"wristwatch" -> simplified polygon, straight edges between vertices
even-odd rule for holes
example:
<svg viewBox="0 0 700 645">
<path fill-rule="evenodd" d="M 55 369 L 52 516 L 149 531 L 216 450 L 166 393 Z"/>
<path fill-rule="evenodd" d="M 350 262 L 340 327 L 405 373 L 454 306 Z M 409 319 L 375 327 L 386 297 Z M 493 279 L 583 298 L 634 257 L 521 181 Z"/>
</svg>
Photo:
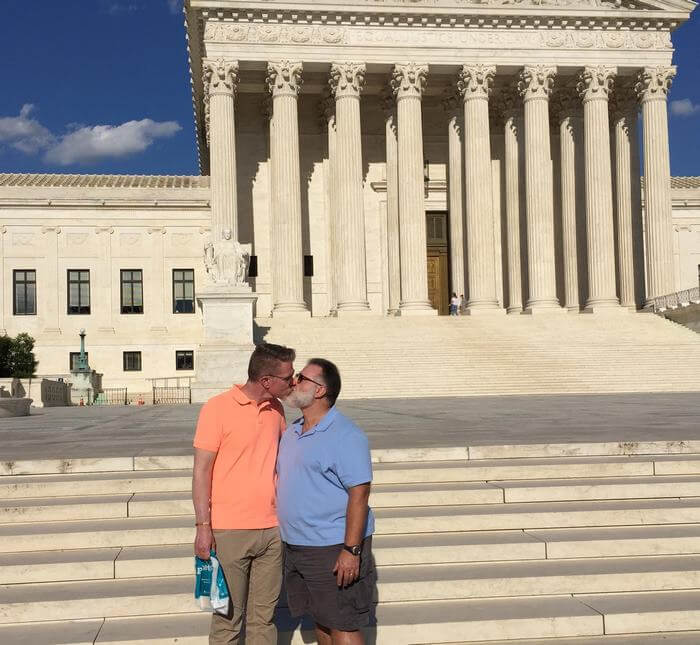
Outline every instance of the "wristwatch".
<svg viewBox="0 0 700 645">
<path fill-rule="evenodd" d="M 354 556 L 360 556 L 362 551 L 362 546 L 360 545 L 350 546 L 345 544 L 344 543 L 343 548 Z"/>
</svg>

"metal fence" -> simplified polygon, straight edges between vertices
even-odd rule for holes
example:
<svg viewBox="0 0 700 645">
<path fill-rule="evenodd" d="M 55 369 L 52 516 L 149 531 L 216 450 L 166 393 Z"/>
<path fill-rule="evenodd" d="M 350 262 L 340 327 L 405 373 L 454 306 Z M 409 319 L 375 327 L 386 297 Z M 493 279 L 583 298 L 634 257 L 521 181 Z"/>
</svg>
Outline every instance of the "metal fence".
<svg viewBox="0 0 700 645">
<path fill-rule="evenodd" d="M 674 293 L 658 297 L 652 299 L 653 308 L 656 313 L 660 313 L 669 309 L 675 309 L 679 307 L 700 303 L 700 286 L 695 288 L 687 289 Z"/>
<path fill-rule="evenodd" d="M 191 387 L 159 387 L 153 386 L 153 405 L 166 405 L 191 404 Z"/>
<path fill-rule="evenodd" d="M 92 405 L 129 405 L 127 388 L 107 388 L 98 393 Z"/>
</svg>

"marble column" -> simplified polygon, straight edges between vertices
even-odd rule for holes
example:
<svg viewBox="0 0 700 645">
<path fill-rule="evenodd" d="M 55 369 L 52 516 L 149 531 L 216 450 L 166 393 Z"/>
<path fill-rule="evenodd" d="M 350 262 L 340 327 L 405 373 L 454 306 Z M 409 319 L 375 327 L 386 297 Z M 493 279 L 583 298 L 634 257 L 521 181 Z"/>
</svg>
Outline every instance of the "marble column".
<svg viewBox="0 0 700 645">
<path fill-rule="evenodd" d="M 329 312 L 334 313 L 337 308 L 337 254 L 336 250 L 337 194 L 336 179 L 337 147 L 335 101 L 328 88 L 328 92 L 321 101 L 320 108 L 322 121 L 327 133 L 327 146 L 328 158 L 326 163 L 325 186 L 325 195 L 327 215 L 327 234 L 328 243 L 326 257 L 327 276 L 329 303 Z"/>
<path fill-rule="evenodd" d="M 392 86 L 397 103 L 398 131 L 398 162 L 399 200 L 401 272 L 401 299 L 399 315 L 438 314 L 432 307 L 428 298 L 427 271 L 427 237 L 424 199 L 422 106 L 421 102 L 427 79 L 428 66 L 423 64 L 408 63 L 395 65 L 392 76 Z"/>
<path fill-rule="evenodd" d="M 221 240 L 223 230 L 231 230 L 232 240 L 238 240 L 237 188 L 235 124 L 235 100 L 238 84 L 238 62 L 220 58 L 215 60 L 207 59 L 203 60 L 203 76 L 207 134 L 210 152 L 212 233 L 213 241 Z"/>
<path fill-rule="evenodd" d="M 274 190 L 272 197 L 271 247 L 273 288 L 273 316 L 293 314 L 309 315 L 304 299 L 303 286 L 303 264 L 300 167 L 298 117 L 298 106 L 297 101 L 302 82 L 302 62 L 278 61 L 267 63 L 267 85 L 272 96 L 273 108 L 271 131 L 271 160 Z"/>
<path fill-rule="evenodd" d="M 398 133 L 396 105 L 392 92 L 387 92 L 381 101 L 385 117 L 385 124 L 387 207 L 387 253 L 389 304 L 387 314 L 392 315 L 398 315 L 401 299 L 401 274 L 399 220 L 398 150 Z"/>
<path fill-rule="evenodd" d="M 529 292 L 525 313 L 536 313 L 542 311 L 565 311 L 560 308 L 556 293 L 556 272 L 554 238 L 553 183 L 550 141 L 549 110 L 549 99 L 553 87 L 556 71 L 555 66 L 533 65 L 524 67 L 520 74 L 519 89 L 524 104 L 525 154 L 525 175 Z"/>
<path fill-rule="evenodd" d="M 617 87 L 611 99 L 612 132 L 614 137 L 616 217 L 617 229 L 617 249 L 620 305 L 634 311 L 644 305 L 644 263 L 639 151 L 637 136 L 637 123 L 639 107 L 636 94 L 631 86 Z"/>
<path fill-rule="evenodd" d="M 610 65 L 586 66 L 581 74 L 578 87 L 583 102 L 584 120 L 586 209 L 588 260 L 588 296 L 585 311 L 594 312 L 619 306 L 619 301 L 616 294 L 615 242 L 614 233 L 611 158 L 610 151 L 609 114 L 608 96 L 613 86 L 616 69 Z"/>
<path fill-rule="evenodd" d="M 360 63 L 335 63 L 331 66 L 330 86 L 336 101 L 337 161 L 336 167 L 337 205 L 337 237 L 343 241 L 337 246 L 338 314 L 345 312 L 370 311 L 367 299 L 365 228 L 363 201 L 363 170 L 360 108 L 360 95 L 364 85 L 365 65 Z"/>
<path fill-rule="evenodd" d="M 654 298 L 675 292 L 672 232 L 672 207 L 670 183 L 670 159 L 668 131 L 667 96 L 676 72 L 676 67 L 645 67 L 639 74 L 636 89 L 642 106 L 645 183 L 644 187 L 645 199 L 646 241 L 647 255 L 647 302 Z"/>
<path fill-rule="evenodd" d="M 585 211 L 585 194 L 580 170 L 583 166 L 583 124 L 582 105 L 576 88 L 563 88 L 558 98 L 555 112 L 559 122 L 561 185 L 562 239 L 565 307 L 569 312 L 576 313 L 580 311 L 578 241 L 577 236 L 578 222 L 582 215 L 581 211 Z"/>
<path fill-rule="evenodd" d="M 501 110 L 504 121 L 504 162 L 505 184 L 506 234 L 507 260 L 508 298 L 507 313 L 512 314 L 521 313 L 523 308 L 522 303 L 522 276 L 520 226 L 521 211 L 520 182 L 520 139 L 522 135 L 522 113 L 514 92 L 506 90 L 501 99 Z"/>
<path fill-rule="evenodd" d="M 463 194 L 462 186 L 463 176 L 463 119 L 461 104 L 456 88 L 450 88 L 447 95 L 443 100 L 443 107 L 447 115 L 448 123 L 448 176 L 447 187 L 448 193 L 449 225 L 451 277 L 452 291 L 458 295 L 465 294 L 465 248 Z"/>
<path fill-rule="evenodd" d="M 500 310 L 496 289 L 494 236 L 493 185 L 491 165 L 489 112 L 489 97 L 496 71 L 495 66 L 479 65 L 464 65 L 460 73 L 458 85 L 463 102 L 464 124 L 465 204 L 469 297 L 467 304 L 467 313 L 474 313 L 478 310 Z"/>
</svg>

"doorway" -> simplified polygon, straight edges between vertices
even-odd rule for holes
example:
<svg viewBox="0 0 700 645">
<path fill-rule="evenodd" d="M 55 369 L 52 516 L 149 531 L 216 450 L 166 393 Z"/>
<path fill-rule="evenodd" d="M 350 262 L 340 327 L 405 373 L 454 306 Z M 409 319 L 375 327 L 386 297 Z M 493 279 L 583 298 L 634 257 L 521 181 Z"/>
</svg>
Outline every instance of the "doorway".
<svg viewBox="0 0 700 645">
<path fill-rule="evenodd" d="M 449 248 L 447 212 L 426 212 L 427 245 L 427 268 L 428 296 L 432 306 L 438 311 L 439 315 L 449 315 L 450 288 L 449 279 Z"/>
</svg>

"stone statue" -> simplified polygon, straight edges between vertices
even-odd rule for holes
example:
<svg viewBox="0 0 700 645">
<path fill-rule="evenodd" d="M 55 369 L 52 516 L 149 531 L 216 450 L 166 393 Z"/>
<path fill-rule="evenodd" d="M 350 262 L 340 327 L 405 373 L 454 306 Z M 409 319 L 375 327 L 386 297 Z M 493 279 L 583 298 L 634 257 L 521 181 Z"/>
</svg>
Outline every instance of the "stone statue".
<svg viewBox="0 0 700 645">
<path fill-rule="evenodd" d="M 231 229 L 224 229 L 222 233 L 222 239 L 217 242 L 208 241 L 204 250 L 204 257 L 206 270 L 212 281 L 216 284 L 223 284 L 233 286 L 247 286 L 248 269 L 250 254 L 238 241 L 232 238 Z"/>
</svg>

